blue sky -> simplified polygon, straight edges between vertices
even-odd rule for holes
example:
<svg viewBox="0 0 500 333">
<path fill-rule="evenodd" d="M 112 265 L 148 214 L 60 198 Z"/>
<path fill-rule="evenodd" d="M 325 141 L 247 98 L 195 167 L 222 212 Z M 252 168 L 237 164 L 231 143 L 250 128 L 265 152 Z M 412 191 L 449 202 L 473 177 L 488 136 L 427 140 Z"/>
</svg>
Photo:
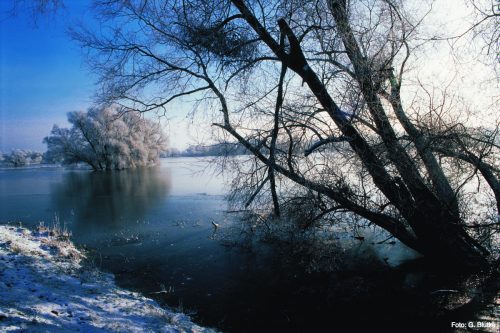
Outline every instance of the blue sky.
<svg viewBox="0 0 500 333">
<path fill-rule="evenodd" d="M 85 64 L 84 52 L 77 43 L 70 38 L 67 33 L 68 26 L 81 23 L 96 29 L 99 23 L 92 19 L 92 13 L 87 0 L 64 1 L 65 8 L 59 10 L 55 15 L 41 16 L 34 20 L 29 9 L 25 6 L 19 10 L 16 16 L 6 15 L 12 5 L 12 0 L 0 1 L 0 152 L 6 153 L 14 149 L 28 149 L 45 152 L 46 147 L 42 142 L 44 137 L 48 135 L 53 125 L 68 126 L 65 115 L 70 111 L 87 109 L 92 103 L 96 78 L 89 71 Z M 197 143 L 200 139 L 185 117 L 187 108 L 180 107 L 169 115 L 170 119 L 165 130 L 169 134 L 171 146 L 183 149 L 190 143 Z"/>
<path fill-rule="evenodd" d="M 66 113 L 73 110 L 84 109 L 90 105 L 94 89 L 93 84 L 95 80 L 85 68 L 83 56 L 79 46 L 66 35 L 67 24 L 71 21 L 84 19 L 86 13 L 85 4 L 72 1 L 66 4 L 67 8 L 56 15 L 40 18 L 35 22 L 29 13 L 20 11 L 17 16 L 10 16 L 6 14 L 10 1 L 1 1 L 0 7 L 0 151 L 6 152 L 16 148 L 44 151 L 45 147 L 42 143 L 43 137 L 48 135 L 54 123 L 66 125 Z"/>
<path fill-rule="evenodd" d="M 47 148 L 42 142 L 43 138 L 49 134 L 54 123 L 66 126 L 66 113 L 75 110 L 83 110 L 92 105 L 95 79 L 86 68 L 82 51 L 76 42 L 72 41 L 66 33 L 68 25 L 82 21 L 96 28 L 98 23 L 91 20 L 91 13 L 88 0 L 68 0 L 64 2 L 66 7 L 55 15 L 40 17 L 36 24 L 28 12 L 20 11 L 18 16 L 7 16 L 6 12 L 13 0 L 0 0 L 0 152 L 8 152 L 15 148 L 43 151 Z M 189 144 L 207 140 L 201 130 L 194 125 L 189 125 L 186 115 L 190 105 L 178 105 L 169 116 L 171 120 L 166 130 L 170 135 L 171 145 L 183 149 Z M 448 48 L 442 48 L 440 56 L 436 56 L 438 50 L 434 49 L 427 56 L 421 53 L 419 61 L 426 66 L 419 66 L 419 77 L 427 76 L 435 81 L 439 75 L 453 76 L 454 71 L 442 69 L 448 68 L 451 61 Z M 448 0 L 441 0 L 435 2 L 436 16 L 428 15 L 428 20 L 440 23 L 439 29 L 448 28 L 462 31 L 463 27 L 465 8 L 459 9 L 457 5 L 450 13 Z M 466 63 L 462 71 L 467 79 L 458 78 L 457 91 L 462 90 L 476 102 L 486 93 L 486 88 L 475 83 L 474 77 L 483 79 L 491 74 L 491 68 L 473 68 Z"/>
</svg>

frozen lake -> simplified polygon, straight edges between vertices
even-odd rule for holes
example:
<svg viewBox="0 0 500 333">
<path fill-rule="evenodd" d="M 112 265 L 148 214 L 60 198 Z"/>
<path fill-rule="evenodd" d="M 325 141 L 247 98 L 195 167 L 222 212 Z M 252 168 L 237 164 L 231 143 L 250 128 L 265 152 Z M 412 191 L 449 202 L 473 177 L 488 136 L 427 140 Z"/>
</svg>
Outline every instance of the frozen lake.
<svg viewBox="0 0 500 333">
<path fill-rule="evenodd" d="M 305 270 L 311 258 L 307 249 L 295 244 L 278 245 L 253 241 L 245 236 L 238 238 L 243 243 L 230 246 L 215 233 L 212 222 L 220 224 L 219 233 L 237 224 L 238 214 L 228 213 L 224 195 L 227 191 L 223 180 L 204 159 L 192 158 L 162 159 L 159 167 L 107 173 L 49 167 L 0 170 L 0 223 L 11 223 L 21 221 L 24 226 L 35 227 L 42 221 L 49 227 L 56 218 L 73 233 L 73 242 L 88 249 L 93 264 L 102 269 L 113 272 L 121 286 L 142 292 L 160 302 L 192 314 L 197 323 L 230 332 L 307 332 L 336 327 L 341 331 L 368 329 L 374 319 L 387 331 L 401 331 L 402 327 L 392 323 L 414 319 L 415 309 L 422 306 L 418 294 L 402 295 L 401 290 L 422 280 L 422 275 L 395 270 L 388 262 L 399 263 L 413 256 L 398 244 L 369 245 L 372 243 L 352 240 L 353 260 L 336 274 Z M 384 307 L 379 306 L 382 298 Z"/>
</svg>

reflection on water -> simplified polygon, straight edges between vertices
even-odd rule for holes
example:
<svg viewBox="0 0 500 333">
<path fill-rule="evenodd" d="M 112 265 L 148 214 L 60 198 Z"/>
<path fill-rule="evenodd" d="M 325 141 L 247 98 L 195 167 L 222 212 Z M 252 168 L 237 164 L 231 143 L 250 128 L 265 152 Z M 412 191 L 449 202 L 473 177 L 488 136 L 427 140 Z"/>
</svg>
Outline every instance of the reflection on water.
<svg viewBox="0 0 500 333">
<path fill-rule="evenodd" d="M 381 237 L 367 230 L 363 241 L 329 232 L 330 239 L 312 239 L 301 233 L 292 233 L 279 241 L 255 237 L 255 229 L 238 223 L 240 215 L 227 213 L 222 179 L 214 176 L 201 159 L 184 158 L 163 160 L 160 167 L 107 173 L 60 169 L 0 170 L 0 223 L 19 221 L 32 227 L 44 220 L 48 225 L 56 213 L 72 232 L 75 243 L 87 246 L 89 259 L 101 269 L 113 272 L 119 284 L 157 298 L 159 302 L 188 311 L 193 310 L 195 319 L 200 323 L 231 332 L 432 332 L 434 328 L 443 333 L 449 326 L 438 326 L 428 314 L 434 309 L 428 297 L 434 290 L 458 289 L 433 278 L 418 267 L 403 268 L 400 264 L 415 255 L 398 243 L 382 243 L 386 236 Z M 163 287 L 170 292 L 158 294 Z M 212 222 L 221 226 L 215 230 Z"/>
<path fill-rule="evenodd" d="M 122 227 L 126 224 L 144 220 L 145 216 L 154 206 L 162 203 L 168 194 L 170 186 L 170 173 L 159 173 L 158 168 L 140 168 L 142 169 L 107 172 L 71 172 L 64 174 L 61 182 L 53 185 L 51 196 L 54 212 L 71 212 L 74 232 L 78 232 L 83 229 L 98 228 L 111 228 Z"/>
</svg>

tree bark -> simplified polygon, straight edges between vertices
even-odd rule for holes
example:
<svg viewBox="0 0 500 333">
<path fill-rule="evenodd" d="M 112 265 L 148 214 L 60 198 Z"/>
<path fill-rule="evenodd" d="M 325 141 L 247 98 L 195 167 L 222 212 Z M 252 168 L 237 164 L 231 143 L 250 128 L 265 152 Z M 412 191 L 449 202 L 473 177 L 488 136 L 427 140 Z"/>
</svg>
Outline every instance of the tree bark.
<svg viewBox="0 0 500 333">
<path fill-rule="evenodd" d="M 403 242 L 427 256 L 436 258 L 444 263 L 456 263 L 471 268 L 484 267 L 488 265 L 488 252 L 463 229 L 451 189 L 441 169 L 430 152 L 423 149 L 423 145 L 417 141 L 418 148 L 437 189 L 436 194 L 427 186 L 416 165 L 399 142 L 384 110 L 372 80 L 371 70 L 361 52 L 349 25 L 344 2 L 330 0 L 330 8 L 349 58 L 355 70 L 355 75 L 381 138 L 386 146 L 389 157 L 403 180 L 396 180 L 388 172 L 369 144 L 346 117 L 329 94 L 327 89 L 307 62 L 298 40 L 284 19 L 278 21 L 280 31 L 286 35 L 290 46 L 288 52 L 272 38 L 241 0 L 232 0 L 233 4 L 239 9 L 243 17 L 279 59 L 300 76 L 345 137 L 351 138 L 348 142 L 370 174 L 375 184 L 397 209 L 410 226 L 415 237 L 403 227 L 401 221 L 390 221 L 389 217 L 383 218 L 341 197 L 340 193 L 307 181 L 293 172 L 275 164 L 274 159 L 267 159 L 227 123 L 223 127 L 260 159 L 270 167 L 302 185 L 326 195 L 340 203 L 355 213 L 361 215 L 390 232 Z M 417 134 L 403 115 L 399 113 L 399 120 L 415 139 Z"/>
</svg>

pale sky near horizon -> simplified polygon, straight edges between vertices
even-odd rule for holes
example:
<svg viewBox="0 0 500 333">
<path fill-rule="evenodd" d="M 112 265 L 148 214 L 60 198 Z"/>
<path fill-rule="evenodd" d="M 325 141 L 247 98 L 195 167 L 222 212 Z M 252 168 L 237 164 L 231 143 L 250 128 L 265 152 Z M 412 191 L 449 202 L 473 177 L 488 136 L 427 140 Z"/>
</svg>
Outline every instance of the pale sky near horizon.
<svg viewBox="0 0 500 333">
<path fill-rule="evenodd" d="M 40 18 L 36 25 L 27 13 L 21 13 L 15 17 L 8 17 L 4 14 L 11 1 L 0 1 L 0 152 L 7 152 L 13 149 L 28 149 L 44 151 L 46 146 L 42 144 L 43 137 L 48 135 L 54 123 L 66 126 L 66 112 L 77 110 L 84 110 L 92 105 L 95 79 L 85 67 L 83 53 L 77 44 L 69 38 L 65 31 L 67 26 L 75 21 L 84 21 L 88 24 L 98 24 L 90 19 L 90 12 L 88 8 L 88 1 L 65 1 L 66 10 L 50 18 Z M 203 135 L 197 136 L 197 129 L 190 126 L 185 117 L 186 110 L 177 110 L 167 128 L 172 146 L 183 149 L 190 143 L 196 143 L 203 140 Z M 457 29 L 464 25 L 463 19 L 464 9 L 456 1 L 446 0 L 438 0 L 434 6 L 439 24 Z M 434 56 L 436 63 L 428 66 L 422 75 L 436 76 L 432 71 L 443 67 L 447 60 L 446 50 L 434 50 L 439 57 Z M 465 76 L 469 72 L 478 72 L 476 68 L 468 68 L 465 63 Z M 473 88 L 463 90 L 473 96 L 478 94 Z"/>
<path fill-rule="evenodd" d="M 65 8 L 52 16 L 37 18 L 36 25 L 29 13 L 21 12 L 15 16 L 7 15 L 11 1 L 0 1 L 0 151 L 5 153 L 15 149 L 28 149 L 45 152 L 46 148 L 42 142 L 44 137 L 49 135 L 52 125 L 69 126 L 66 120 L 66 113 L 76 110 L 85 110 L 92 105 L 96 79 L 86 68 L 82 51 L 76 42 L 72 41 L 66 32 L 68 26 L 73 22 L 83 21 L 87 24 L 97 24 L 91 20 L 91 13 L 88 7 L 89 1 L 73 0 L 64 2 Z M 196 143 L 202 139 L 195 137 L 196 129 L 189 129 L 184 116 L 178 112 L 165 128 L 170 138 L 171 145 L 183 149 L 189 144 Z"/>
</svg>

